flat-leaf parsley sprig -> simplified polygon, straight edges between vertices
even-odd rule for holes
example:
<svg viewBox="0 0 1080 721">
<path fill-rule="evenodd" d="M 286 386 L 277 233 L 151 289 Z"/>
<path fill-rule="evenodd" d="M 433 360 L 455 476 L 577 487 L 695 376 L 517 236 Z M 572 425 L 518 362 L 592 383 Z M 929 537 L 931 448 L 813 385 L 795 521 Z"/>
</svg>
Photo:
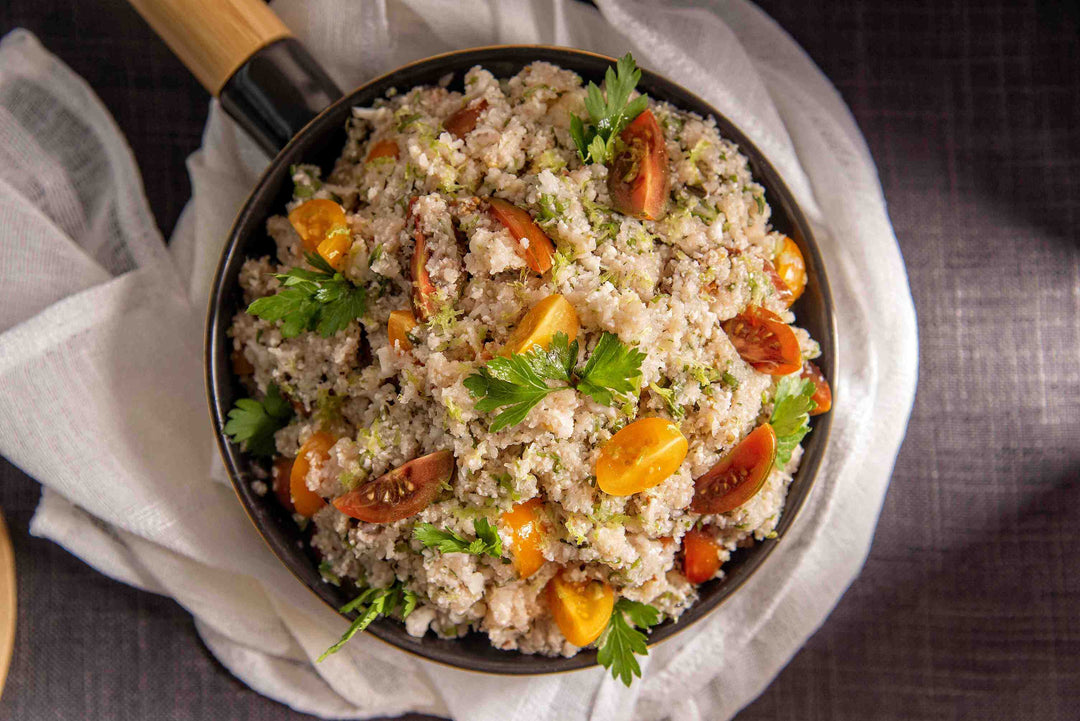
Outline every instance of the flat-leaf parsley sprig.
<svg viewBox="0 0 1080 721">
<path fill-rule="evenodd" d="M 411 614 L 419 601 L 416 593 L 406 588 L 399 580 L 390 586 L 385 588 L 369 588 L 338 610 L 343 614 L 358 611 L 359 614 L 341 638 L 318 657 L 317 662 L 321 662 L 327 657 L 341 649 L 351 638 L 363 631 L 379 616 L 389 616 L 397 612 L 403 620 Z"/>
<path fill-rule="evenodd" d="M 596 163 L 607 164 L 614 157 L 616 141 L 624 127 L 648 107 L 648 97 L 644 94 L 629 102 L 630 95 L 640 80 L 641 74 L 631 54 L 628 53 L 617 61 L 616 69 L 608 67 L 605 77 L 605 89 L 603 93 L 595 83 L 590 82 L 586 89 L 585 105 L 590 121 L 588 125 L 574 114 L 570 119 L 570 132 L 584 163 Z"/>
<path fill-rule="evenodd" d="M 809 431 L 809 412 L 815 409 L 816 404 L 812 397 L 815 391 L 815 385 L 812 381 L 793 374 L 782 378 L 778 384 L 774 400 L 774 408 L 769 421 L 777 437 L 777 455 L 776 462 L 779 467 L 785 466 L 790 460 L 792 452 Z"/>
<path fill-rule="evenodd" d="M 263 401 L 247 398 L 238 400 L 228 414 L 228 420 L 224 429 L 235 443 L 243 443 L 247 452 L 259 456 L 273 456 L 276 452 L 274 437 L 276 431 L 288 424 L 293 415 L 293 409 L 276 384 L 270 383 Z"/>
<path fill-rule="evenodd" d="M 452 531 L 442 530 L 429 523 L 419 523 L 414 527 L 413 536 L 429 548 L 435 548 L 442 553 L 466 553 L 479 556 L 488 555 L 497 558 L 501 557 L 503 551 L 502 542 L 497 530 L 487 518 L 476 518 L 473 523 L 476 539 L 470 541 Z"/>
<path fill-rule="evenodd" d="M 463 382 L 476 402 L 475 407 L 479 412 L 490 412 L 502 409 L 490 426 L 491 433 L 520 423 L 534 406 L 552 392 L 574 387 L 603 405 L 612 405 L 616 399 L 637 391 L 641 381 L 641 365 L 647 354 L 622 343 L 616 334 L 604 332 L 584 368 L 575 369 L 579 346 L 576 340 L 571 343 L 565 333 L 555 333 L 547 349 L 536 345 L 525 353 L 492 359 Z"/>
<path fill-rule="evenodd" d="M 295 268 L 276 276 L 284 286 L 274 295 L 257 299 L 249 305 L 247 312 L 268 321 L 282 320 L 281 332 L 283 337 L 292 338 L 305 331 L 316 331 L 324 337 L 329 337 L 348 326 L 350 322 L 361 317 L 367 309 L 366 289 L 355 285 L 332 267 L 320 255 L 309 253 L 304 256 L 313 269 Z"/>
<path fill-rule="evenodd" d="M 648 655 L 647 636 L 640 629 L 655 626 L 660 620 L 660 612 L 654 606 L 621 598 L 615 603 L 609 623 L 599 640 L 597 660 L 601 665 L 610 670 L 614 678 L 623 682 L 626 686 L 630 686 L 635 676 L 641 677 L 641 669 L 635 655 Z"/>
</svg>

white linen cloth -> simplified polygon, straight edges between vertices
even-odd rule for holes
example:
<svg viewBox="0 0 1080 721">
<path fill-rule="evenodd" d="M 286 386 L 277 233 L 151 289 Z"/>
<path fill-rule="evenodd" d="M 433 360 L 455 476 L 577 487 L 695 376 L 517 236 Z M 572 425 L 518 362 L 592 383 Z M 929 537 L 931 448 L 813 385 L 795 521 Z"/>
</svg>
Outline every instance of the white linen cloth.
<svg viewBox="0 0 1080 721">
<path fill-rule="evenodd" d="M 149 212 L 130 150 L 92 90 L 22 30 L 9 34 L 0 45 L 0 452 L 44 485 L 32 527 L 116 580 L 173 597 L 193 614 L 204 642 L 228 669 L 260 693 L 319 716 L 361 718 L 417 711 L 478 721 L 610 719 L 725 719 L 756 697 L 830 612 L 864 561 L 912 403 L 918 362 L 914 308 L 872 159 L 840 96 L 795 43 L 757 8 L 740 0 L 688 7 L 622 0 L 598 0 L 599 10 L 568 0 L 387 0 L 366 2 L 282 0 L 273 6 L 344 88 L 436 51 L 499 43 L 544 43 L 582 47 L 618 56 L 630 49 L 640 63 L 690 87 L 744 130 L 777 167 L 815 228 L 833 291 L 840 340 L 832 438 L 813 493 L 783 542 L 747 584 L 703 622 L 653 649 L 643 666 L 646 675 L 628 690 L 601 669 L 534 678 L 502 678 L 441 668 L 362 635 L 317 667 L 312 661 L 347 625 L 294 579 L 263 544 L 221 476 L 207 416 L 201 359 L 202 325 L 211 274 L 234 215 L 268 160 L 213 102 L 202 148 L 188 160 L 194 193 L 167 249 Z"/>
</svg>

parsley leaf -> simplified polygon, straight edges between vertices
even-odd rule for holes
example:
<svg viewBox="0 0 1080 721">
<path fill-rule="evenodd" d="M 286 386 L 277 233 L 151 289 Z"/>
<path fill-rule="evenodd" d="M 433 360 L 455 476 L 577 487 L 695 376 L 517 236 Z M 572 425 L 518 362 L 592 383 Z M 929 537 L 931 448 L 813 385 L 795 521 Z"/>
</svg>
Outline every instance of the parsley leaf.
<svg viewBox="0 0 1080 721">
<path fill-rule="evenodd" d="M 249 305 L 247 312 L 268 321 L 282 320 L 281 332 L 283 337 L 292 338 L 305 331 L 317 331 L 322 337 L 329 337 L 347 327 L 352 320 L 360 318 L 366 311 L 367 299 L 365 289 L 355 285 L 338 272 L 317 254 L 309 253 L 304 257 L 315 270 L 295 268 L 276 276 L 285 286 L 274 295 L 257 299 Z"/>
<path fill-rule="evenodd" d="M 234 443 L 243 443 L 246 451 L 256 456 L 273 456 L 276 452 L 274 433 L 288 423 L 294 413 L 288 401 L 281 395 L 278 385 L 271 383 L 262 402 L 249 398 L 238 400 L 228 414 L 228 419 L 224 430 Z"/>
<path fill-rule="evenodd" d="M 597 659 L 600 664 L 611 671 L 614 678 L 620 680 L 629 688 L 635 676 L 641 677 L 641 669 L 635 655 L 648 655 L 647 636 L 638 628 L 646 628 L 656 625 L 660 619 L 660 612 L 653 606 L 620 598 L 614 606 L 608 626 L 601 637 Z"/>
<path fill-rule="evenodd" d="M 641 363 L 647 355 L 622 343 L 616 334 L 604 332 L 583 369 L 574 369 L 579 347 L 577 341 L 570 342 L 566 333 L 555 333 L 547 349 L 536 345 L 524 353 L 494 358 L 465 380 L 464 384 L 476 401 L 475 408 L 482 413 L 502 409 L 489 428 L 493 433 L 523 421 L 531 409 L 552 392 L 573 387 L 605 405 L 612 405 L 618 397 L 636 392 L 641 382 Z M 552 387 L 549 382 L 559 383 Z"/>
<path fill-rule="evenodd" d="M 639 82 L 641 74 L 631 54 L 628 53 L 617 61 L 616 69 L 608 68 L 605 75 L 605 93 L 592 81 L 587 86 L 585 103 L 589 124 L 574 114 L 570 119 L 570 132 L 584 163 L 608 163 L 615 154 L 616 140 L 625 126 L 645 110 L 648 104 L 648 96 L 642 95 L 630 102 L 629 96 Z"/>
<path fill-rule="evenodd" d="M 419 523 L 414 527 L 413 537 L 422 542 L 426 547 L 435 548 L 442 553 L 468 553 L 474 555 L 487 555 L 498 558 L 502 556 L 502 542 L 496 529 L 487 518 L 476 518 L 473 524 L 477 539 L 469 541 L 452 531 L 442 530 L 429 523 Z"/>
<path fill-rule="evenodd" d="M 809 431 L 809 412 L 817 406 L 811 398 L 816 388 L 811 380 L 792 375 L 783 377 L 778 384 L 770 422 L 777 437 L 777 465 L 781 467 L 789 462 L 794 449 Z"/>
<path fill-rule="evenodd" d="M 341 649 L 352 637 L 363 631 L 379 616 L 388 616 L 399 610 L 401 618 L 405 619 L 416 608 L 418 597 L 414 592 L 405 588 L 400 581 L 396 582 L 387 588 L 370 588 L 339 609 L 340 613 L 350 613 L 357 610 L 359 614 L 341 638 L 318 657 L 317 662 L 321 662 L 327 657 Z"/>
</svg>

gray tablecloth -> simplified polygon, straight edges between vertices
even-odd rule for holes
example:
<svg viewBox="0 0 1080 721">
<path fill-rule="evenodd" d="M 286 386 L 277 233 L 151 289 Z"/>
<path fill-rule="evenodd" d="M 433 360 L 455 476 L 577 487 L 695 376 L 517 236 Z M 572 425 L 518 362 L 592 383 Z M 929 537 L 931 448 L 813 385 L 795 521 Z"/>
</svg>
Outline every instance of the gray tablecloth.
<svg viewBox="0 0 1080 721">
<path fill-rule="evenodd" d="M 739 719 L 1080 719 L 1080 428 L 1080 23 L 1075 3 L 855 1 L 820 3 L 766 0 L 760 4 L 795 36 L 845 95 L 878 163 L 892 218 L 909 270 L 921 334 L 920 391 L 867 566 L 828 621 L 764 694 Z M 19 618 L 14 660 L 0 704 L 1 719 L 281 719 L 301 716 L 239 685 L 201 646 L 188 615 L 172 602 L 109 581 L 47 542 L 28 537 L 27 526 L 38 496 L 37 484 L 0 460 L 0 501 L 12 529 L 19 580 Z M 134 148 L 157 219 L 167 236 L 190 192 L 183 161 L 199 142 L 207 101 L 198 85 L 123 1 L 10 0 L 0 8 L 0 31 L 26 26 L 91 84 L 112 112 Z"/>
</svg>

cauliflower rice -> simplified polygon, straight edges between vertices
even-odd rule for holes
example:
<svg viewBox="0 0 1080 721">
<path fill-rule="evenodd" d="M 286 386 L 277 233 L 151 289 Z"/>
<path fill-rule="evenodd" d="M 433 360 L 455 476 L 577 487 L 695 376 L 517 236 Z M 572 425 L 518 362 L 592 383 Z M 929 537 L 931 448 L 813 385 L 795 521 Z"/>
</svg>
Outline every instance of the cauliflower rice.
<svg viewBox="0 0 1080 721">
<path fill-rule="evenodd" d="M 754 370 L 738 354 L 720 324 L 754 303 L 792 323 L 794 318 L 768 278 L 766 263 L 783 237 L 769 227 L 770 207 L 737 146 L 720 136 L 714 122 L 650 99 L 666 140 L 671 184 L 668 212 L 660 221 L 639 221 L 612 210 L 604 164 L 583 165 L 568 131 L 570 113 L 582 115 L 585 90 L 578 74 L 539 61 L 502 81 L 478 66 L 465 74 L 465 95 L 440 87 L 420 87 L 354 111 L 343 152 L 326 179 L 314 165 L 295 168 L 296 194 L 288 211 L 312 197 L 338 200 L 346 210 L 352 238 L 342 274 L 369 292 L 364 317 L 327 339 L 312 331 L 284 339 L 280 325 L 240 311 L 230 327 L 234 348 L 253 369 L 244 382 L 260 394 L 276 383 L 298 412 L 275 436 L 277 454 L 290 459 L 313 433 L 323 429 L 338 438 L 325 462 L 312 464 L 305 483 L 320 496 L 330 500 L 422 455 L 447 448 L 456 458 L 456 476 L 435 502 L 413 517 L 387 524 L 360 523 L 327 504 L 313 516 L 311 540 L 328 574 L 376 588 L 400 581 L 421 600 L 404 625 L 410 634 L 449 638 L 480 630 L 497 648 L 568 657 L 580 650 L 565 638 L 544 603 L 544 586 L 562 568 L 574 577 L 604 580 L 622 597 L 650 604 L 674 620 L 698 598 L 679 565 L 681 538 L 696 525 L 714 535 L 725 561 L 735 549 L 770 536 L 778 522 L 801 448 L 784 467 L 774 467 L 760 492 L 733 512 L 703 517 L 689 509 L 697 479 L 770 414 L 777 378 Z M 645 352 L 640 393 L 630 402 L 609 407 L 571 389 L 549 394 L 520 424 L 490 433 L 491 414 L 478 412 L 463 381 L 496 353 L 527 310 L 552 293 L 563 294 L 579 315 L 582 359 L 605 330 Z M 655 487 L 621 498 L 598 489 L 594 469 L 599 450 L 621 428 L 638 417 L 673 417 L 673 407 L 685 409 L 678 423 L 690 446 L 677 472 Z M 471 538 L 474 518 L 486 517 L 499 529 L 506 557 L 513 552 L 513 535 L 500 523 L 500 514 L 534 496 L 543 499 L 543 567 L 523 581 L 505 559 L 427 549 L 411 533 L 423 521 Z M 439 301 L 439 312 L 413 330 L 411 351 L 389 345 L 387 323 L 391 311 L 410 307 L 413 238 L 406 227 L 411 201 L 430 253 L 427 267 Z M 278 253 L 246 261 L 239 278 L 247 303 L 278 291 L 276 274 L 305 264 L 300 239 L 284 215 L 266 223 Z M 558 248 L 553 269 L 542 276 L 528 270 L 517 240 L 476 200 L 496 196 L 527 210 Z M 474 130 L 461 139 L 442 129 L 448 116 L 479 97 L 487 103 Z M 391 139 L 399 155 L 364 162 L 374 143 Z M 794 328 L 804 359 L 817 356 L 818 346 L 804 330 Z"/>
</svg>

